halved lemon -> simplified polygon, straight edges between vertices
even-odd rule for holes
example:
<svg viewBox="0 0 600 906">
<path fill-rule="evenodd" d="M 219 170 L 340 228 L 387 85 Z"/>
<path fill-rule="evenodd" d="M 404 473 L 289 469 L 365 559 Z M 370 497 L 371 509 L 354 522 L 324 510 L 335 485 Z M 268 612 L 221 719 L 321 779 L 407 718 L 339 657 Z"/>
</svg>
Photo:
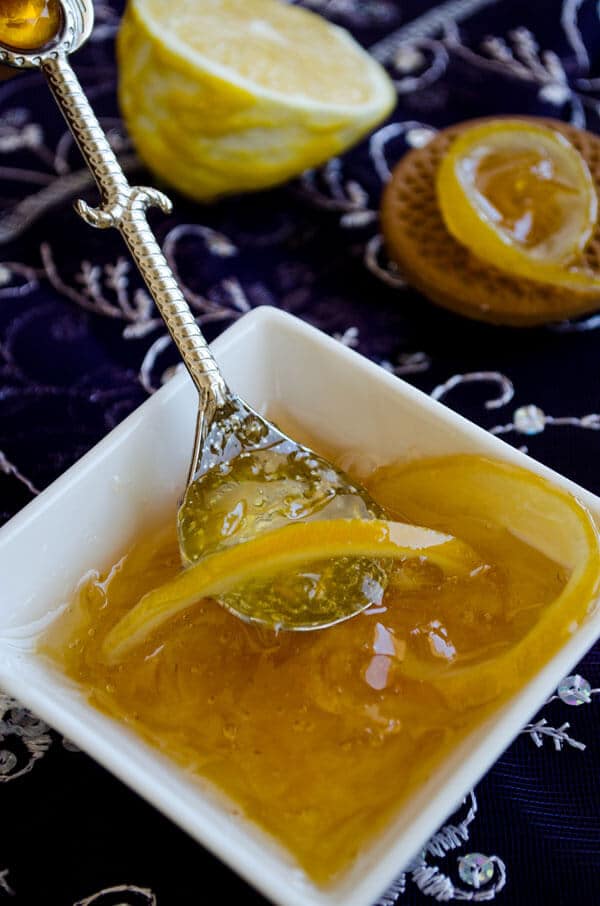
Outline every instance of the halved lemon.
<svg viewBox="0 0 600 906">
<path fill-rule="evenodd" d="M 600 287 L 600 275 L 586 270 L 582 262 L 582 253 L 592 234 L 597 219 L 598 203 L 595 185 L 586 162 L 565 136 L 542 124 L 508 119 L 479 124 L 464 130 L 453 142 L 439 165 L 436 186 L 439 205 L 448 231 L 479 258 L 511 274 L 556 285 L 596 290 Z"/>
<path fill-rule="evenodd" d="M 136 606 L 120 620 L 107 636 L 102 650 L 109 660 L 117 660 L 142 641 L 159 626 L 203 598 L 223 595 L 248 581 L 276 574 L 305 563 L 347 556 L 399 559 L 425 558 L 439 566 L 446 574 L 467 575 L 482 562 L 470 546 L 448 535 L 418 526 L 380 520 L 339 520 L 293 524 L 214 554 L 183 571 L 172 580 L 145 595 Z"/>
<path fill-rule="evenodd" d="M 393 85 L 383 68 L 356 43 L 350 34 L 309 11 L 275 0 L 201 0 L 129 0 L 118 38 L 119 94 L 125 120 L 140 156 L 161 178 L 200 201 L 236 191 L 257 189 L 279 183 L 339 153 L 361 137 L 389 113 L 397 99 Z"/>
</svg>

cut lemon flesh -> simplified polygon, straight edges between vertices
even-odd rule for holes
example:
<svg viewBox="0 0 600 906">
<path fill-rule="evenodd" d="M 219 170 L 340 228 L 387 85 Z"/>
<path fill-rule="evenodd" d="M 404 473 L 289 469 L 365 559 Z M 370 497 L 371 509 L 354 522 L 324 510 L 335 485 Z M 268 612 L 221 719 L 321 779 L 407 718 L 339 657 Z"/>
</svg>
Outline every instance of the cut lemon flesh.
<svg viewBox="0 0 600 906">
<path fill-rule="evenodd" d="M 508 532 L 547 558 L 551 568 L 565 572 L 567 579 L 562 591 L 549 606 L 545 606 L 526 634 L 502 653 L 482 658 L 480 652 L 474 651 L 440 671 L 440 659 L 427 660 L 408 649 L 403 665 L 405 675 L 434 684 L 448 704 L 458 708 L 483 703 L 518 685 L 518 678 L 527 676 L 567 639 L 589 612 L 599 591 L 600 571 L 600 545 L 598 531 L 590 514 L 574 497 L 530 472 L 504 463 L 475 456 L 458 456 L 422 461 L 401 469 L 381 469 L 367 484 L 369 492 L 393 514 L 425 524 L 433 520 L 438 530 L 445 531 L 454 526 L 467 543 L 476 538 L 482 559 L 489 555 L 482 543 L 487 530 L 493 555 L 498 530 Z"/>
<path fill-rule="evenodd" d="M 596 224 L 598 204 L 595 185 L 586 162 L 567 138 L 547 126 L 516 120 L 500 120 L 476 125 L 463 131 L 452 143 L 439 166 L 436 186 L 439 205 L 448 231 L 479 258 L 500 269 L 525 278 L 555 284 L 593 290 L 600 288 L 600 276 L 585 269 L 582 263 L 582 253 Z"/>
<path fill-rule="evenodd" d="M 293 524 L 209 556 L 182 572 L 172 580 L 145 595 L 134 608 L 121 619 L 106 637 L 103 650 L 108 659 L 117 660 L 165 622 L 203 598 L 218 596 L 259 577 L 272 575 L 305 563 L 338 557 L 369 557 L 397 559 L 424 558 L 438 566 L 446 573 L 465 576 L 481 565 L 481 561 L 470 546 L 446 534 L 417 526 L 380 520 L 341 520 Z"/>
<path fill-rule="evenodd" d="M 200 5 L 192 0 L 130 0 L 119 33 L 120 99 L 126 123 L 142 159 L 164 179 L 201 201 L 231 192 L 260 188 L 281 182 L 347 148 L 387 115 L 395 101 L 394 87 L 382 67 L 363 50 L 349 34 L 312 12 L 274 0 L 205 0 Z"/>
</svg>

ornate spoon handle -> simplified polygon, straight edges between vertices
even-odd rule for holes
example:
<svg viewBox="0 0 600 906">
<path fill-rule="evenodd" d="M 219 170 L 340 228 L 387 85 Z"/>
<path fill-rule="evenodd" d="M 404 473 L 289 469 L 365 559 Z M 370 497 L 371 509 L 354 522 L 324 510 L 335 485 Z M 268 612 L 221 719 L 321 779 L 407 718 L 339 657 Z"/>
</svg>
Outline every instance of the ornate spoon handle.
<svg viewBox="0 0 600 906">
<path fill-rule="evenodd" d="M 156 206 L 166 213 L 171 212 L 171 202 L 163 193 L 153 188 L 130 185 L 65 55 L 59 52 L 43 60 L 40 67 L 76 141 L 101 193 L 101 205 L 95 209 L 80 199 L 74 207 L 87 223 L 96 228 L 116 227 L 122 235 L 181 355 L 183 361 L 200 395 L 205 424 L 210 422 L 215 408 L 223 402 L 227 394 L 227 388 L 216 363 L 147 221 L 146 210 L 151 206 Z"/>
</svg>

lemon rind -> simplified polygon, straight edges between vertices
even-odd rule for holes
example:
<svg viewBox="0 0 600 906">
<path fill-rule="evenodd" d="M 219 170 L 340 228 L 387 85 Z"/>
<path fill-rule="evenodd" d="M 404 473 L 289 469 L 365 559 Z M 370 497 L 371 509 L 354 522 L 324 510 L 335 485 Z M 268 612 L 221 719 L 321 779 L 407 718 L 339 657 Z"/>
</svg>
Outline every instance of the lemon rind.
<svg viewBox="0 0 600 906">
<path fill-rule="evenodd" d="M 484 137 L 493 126 L 489 123 L 482 123 L 462 132 L 452 143 L 440 163 L 436 176 L 436 192 L 441 213 L 447 229 L 460 244 L 468 248 L 475 257 L 501 270 L 536 282 L 575 288 L 584 291 L 597 291 L 600 286 L 600 278 L 568 267 L 569 261 L 553 264 L 536 259 L 513 244 L 509 238 L 496 228 L 484 212 L 476 208 L 466 191 L 456 170 L 459 149 L 476 140 L 477 133 Z M 555 138 L 562 146 L 571 148 L 578 154 L 566 137 L 545 125 L 518 119 L 498 119 L 497 127 L 509 131 L 528 131 Z M 581 157 L 582 170 L 581 177 L 585 182 L 589 194 L 588 227 L 585 237 L 573 247 L 572 252 L 581 251 L 589 239 L 598 216 L 598 200 L 594 181 L 585 162 Z M 460 219 L 456 216 L 455 211 L 461 209 Z"/>
<path fill-rule="evenodd" d="M 140 644 L 158 627 L 204 598 L 222 595 L 248 580 L 270 575 L 304 563 L 345 556 L 368 556 L 380 559 L 404 559 L 424 557 L 451 574 L 465 575 L 482 563 L 471 547 L 449 535 L 413 525 L 376 520 L 339 519 L 328 521 L 292 524 L 209 556 L 179 573 L 173 580 L 146 594 L 111 630 L 102 645 L 106 659 L 114 662 L 130 649 Z"/>
<path fill-rule="evenodd" d="M 365 73 L 369 75 L 374 90 L 370 103 L 349 104 L 327 103 L 317 99 L 275 91 L 240 75 L 234 69 L 212 60 L 199 52 L 193 51 L 175 35 L 162 27 L 146 9 L 142 12 L 143 0 L 131 0 L 130 7 L 138 22 L 163 49 L 168 49 L 177 59 L 186 61 L 194 73 L 208 73 L 229 86 L 234 86 L 255 98 L 265 99 L 283 106 L 311 113 L 338 113 L 344 117 L 351 117 L 354 121 L 360 111 L 367 118 L 386 109 L 382 101 L 386 93 L 389 113 L 397 101 L 397 94 L 392 80 L 378 62 L 344 29 L 323 19 L 329 29 L 336 34 L 338 40 L 354 52 L 365 63 Z M 303 11 L 310 15 L 317 15 L 307 10 Z"/>
</svg>

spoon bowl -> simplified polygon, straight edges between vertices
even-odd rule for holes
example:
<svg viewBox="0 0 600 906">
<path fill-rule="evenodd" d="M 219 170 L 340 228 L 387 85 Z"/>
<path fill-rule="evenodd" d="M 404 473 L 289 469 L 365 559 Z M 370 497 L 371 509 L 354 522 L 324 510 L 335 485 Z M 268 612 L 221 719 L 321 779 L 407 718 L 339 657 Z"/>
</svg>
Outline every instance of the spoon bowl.
<svg viewBox="0 0 600 906">
<path fill-rule="evenodd" d="M 178 514 L 179 543 L 184 562 L 190 565 L 227 547 L 250 540 L 258 535 L 296 522 L 320 519 L 375 519 L 384 514 L 364 490 L 329 462 L 289 437 L 235 396 L 229 396 L 224 404 L 217 408 L 203 444 L 195 474 L 187 489 Z M 242 619 L 281 629 L 307 630 L 326 627 L 355 615 L 371 605 L 381 603 L 387 580 L 387 568 L 383 562 L 361 557 L 338 557 L 247 583 L 217 600 Z"/>
</svg>

